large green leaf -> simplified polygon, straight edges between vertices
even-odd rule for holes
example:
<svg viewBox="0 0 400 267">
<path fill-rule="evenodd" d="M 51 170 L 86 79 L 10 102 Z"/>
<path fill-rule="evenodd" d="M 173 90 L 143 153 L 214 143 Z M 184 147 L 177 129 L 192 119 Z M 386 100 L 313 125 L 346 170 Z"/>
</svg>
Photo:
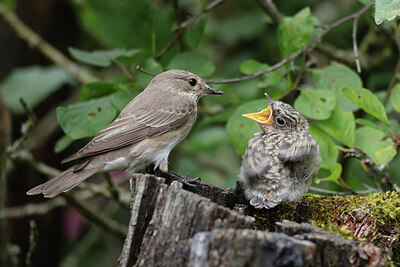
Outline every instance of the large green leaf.
<svg viewBox="0 0 400 267">
<path fill-rule="evenodd" d="M 112 104 L 108 95 L 107 97 L 99 98 L 71 105 L 67 107 L 58 107 L 56 110 L 58 120 L 65 133 L 73 139 L 78 139 L 86 137 L 92 137 L 114 120 L 117 114 L 117 109 Z"/>
<path fill-rule="evenodd" d="M 332 168 L 337 161 L 338 153 L 339 153 L 337 148 L 335 144 L 331 138 L 324 132 L 314 125 L 310 123 L 310 129 L 309 131 L 311 135 L 315 138 L 319 145 L 321 157 L 322 158 L 321 167 L 321 168 L 328 169 L 328 170 Z"/>
<path fill-rule="evenodd" d="M 348 111 L 343 111 L 340 106 L 336 105 L 335 109 L 332 112 L 331 116 L 327 120 L 323 120 L 319 121 L 319 124 L 322 129 L 337 140 L 349 147 L 353 147 L 354 143 L 355 133 L 355 121 L 353 113 Z"/>
<path fill-rule="evenodd" d="M 361 127 L 356 130 L 355 146 L 361 148 L 377 165 L 383 164 L 387 162 L 393 158 L 396 154 L 396 149 L 395 149 L 393 141 L 389 138 L 382 132 L 370 127 Z"/>
<path fill-rule="evenodd" d="M 391 103 L 395 111 L 400 113 L 400 83 L 397 83 L 393 88 L 390 97 Z"/>
<path fill-rule="evenodd" d="M 72 78 L 66 71 L 61 68 L 52 66 L 53 67 L 46 67 L 33 66 L 14 70 L 10 75 L 5 78 L 1 84 L 0 89 L 5 101 L 13 113 L 20 114 L 25 112 L 20 101 L 22 97 L 29 107 L 34 108 L 45 99 L 64 84 L 73 82 Z"/>
<path fill-rule="evenodd" d="M 69 51 L 73 58 L 81 62 L 91 65 L 102 67 L 107 67 L 111 65 L 112 61 L 116 60 L 115 61 L 121 64 L 131 64 L 142 56 L 145 53 L 141 50 L 135 49 L 130 50 L 120 49 L 109 50 L 85 51 L 70 47 Z"/>
<path fill-rule="evenodd" d="M 305 116 L 312 119 L 323 120 L 328 119 L 331 115 L 333 109 L 334 109 L 336 102 L 335 93 L 329 90 L 324 90 L 302 89 L 300 96 L 295 100 L 294 107 L 298 110 Z"/>
<path fill-rule="evenodd" d="M 400 15 L 400 0 L 377 0 L 375 4 L 375 22 L 377 25 L 381 24 L 384 20 L 388 20 L 388 21 L 392 20 L 398 15 Z"/>
<path fill-rule="evenodd" d="M 95 98 L 103 97 L 112 93 L 115 92 L 116 89 L 113 83 L 105 82 L 91 82 L 83 85 L 81 89 L 80 97 L 80 101 L 86 101 Z"/>
<path fill-rule="evenodd" d="M 291 17 L 286 17 L 282 19 L 279 25 L 278 30 L 278 42 L 281 53 L 283 58 L 288 56 L 295 52 L 307 44 L 310 40 L 314 27 L 314 22 L 311 16 L 309 7 L 306 7 L 298 12 L 295 16 Z"/>
<path fill-rule="evenodd" d="M 193 73 L 202 77 L 206 77 L 212 74 L 215 70 L 215 66 L 213 62 L 204 55 L 197 52 L 185 52 L 187 53 L 182 53 L 175 56 L 168 65 L 168 69 L 181 69 L 189 71 Z"/>
<path fill-rule="evenodd" d="M 338 99 L 337 103 L 341 106 L 343 110 L 348 111 L 354 111 L 359 108 L 343 95 L 342 89 L 345 87 L 354 88 L 358 88 L 362 87 L 362 82 L 358 74 L 347 66 L 340 64 L 336 62 L 332 62 L 332 63 L 329 67 L 322 69 L 317 69 L 313 70 L 313 75 L 316 85 L 317 89 L 326 89 L 335 91 Z"/>
<path fill-rule="evenodd" d="M 262 77 L 262 81 L 258 83 L 257 82 L 257 87 L 260 88 L 265 88 L 270 89 L 269 87 L 278 85 L 283 79 L 283 74 L 278 70 L 264 74 Z M 255 60 L 247 60 L 240 65 L 240 70 L 242 73 L 247 75 L 250 74 L 267 69 L 270 65 L 263 63 L 261 63 Z M 274 97 L 274 99 L 279 99 L 276 97 Z"/>
<path fill-rule="evenodd" d="M 385 123 L 387 125 L 389 125 L 388 119 L 383 105 L 375 95 L 370 91 L 363 88 L 359 88 L 351 89 L 346 86 L 343 90 L 344 95 L 355 104 L 360 107 L 364 111 Z"/>
<path fill-rule="evenodd" d="M 242 114 L 256 112 L 267 108 L 268 104 L 267 99 L 263 98 L 264 99 L 255 100 L 244 104 L 238 107 L 233 113 L 229 119 L 227 123 L 226 128 L 228 136 L 233 144 L 237 153 L 242 155 L 245 151 L 249 140 L 256 132 L 260 130 L 260 126 L 255 122 L 249 119 L 242 117 Z"/>
</svg>

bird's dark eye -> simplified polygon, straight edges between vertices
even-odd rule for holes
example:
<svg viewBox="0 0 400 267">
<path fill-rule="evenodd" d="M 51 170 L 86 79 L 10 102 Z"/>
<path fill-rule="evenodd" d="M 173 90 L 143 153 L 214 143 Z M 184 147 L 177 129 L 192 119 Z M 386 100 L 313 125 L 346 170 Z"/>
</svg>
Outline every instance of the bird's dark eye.
<svg viewBox="0 0 400 267">
<path fill-rule="evenodd" d="M 188 81 L 191 86 L 195 86 L 197 84 L 197 80 L 193 78 L 189 79 Z"/>
<path fill-rule="evenodd" d="M 281 117 L 277 117 L 276 119 L 276 123 L 281 126 L 282 126 L 286 123 L 285 122 Z"/>
</svg>

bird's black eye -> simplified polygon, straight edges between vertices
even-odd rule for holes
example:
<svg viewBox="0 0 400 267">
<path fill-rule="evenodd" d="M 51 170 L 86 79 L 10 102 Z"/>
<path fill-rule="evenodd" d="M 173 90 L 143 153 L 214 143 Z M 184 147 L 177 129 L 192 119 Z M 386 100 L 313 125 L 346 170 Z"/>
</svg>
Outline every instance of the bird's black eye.
<svg viewBox="0 0 400 267">
<path fill-rule="evenodd" d="M 282 126 L 286 123 L 285 122 L 281 117 L 277 117 L 276 119 L 276 123 L 280 126 Z"/>
<path fill-rule="evenodd" d="M 197 84 L 197 80 L 193 78 L 189 79 L 188 81 L 191 86 L 195 86 Z"/>
</svg>

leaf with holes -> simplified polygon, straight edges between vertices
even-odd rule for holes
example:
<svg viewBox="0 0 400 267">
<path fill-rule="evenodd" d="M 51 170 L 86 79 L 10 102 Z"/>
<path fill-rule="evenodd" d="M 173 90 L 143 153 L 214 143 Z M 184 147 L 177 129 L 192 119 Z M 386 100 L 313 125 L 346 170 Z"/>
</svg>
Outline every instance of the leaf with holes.
<svg viewBox="0 0 400 267">
<path fill-rule="evenodd" d="M 324 120 L 329 118 L 336 104 L 336 100 L 334 92 L 327 90 L 320 90 L 304 89 L 294 103 L 294 107 L 298 110 L 305 116 L 312 119 L 320 120 Z"/>
<path fill-rule="evenodd" d="M 339 153 L 337 148 L 335 144 L 331 138 L 324 132 L 316 126 L 312 124 L 310 124 L 310 129 L 309 131 L 311 135 L 315 138 L 319 145 L 321 157 L 322 158 L 321 167 L 321 168 L 328 169 L 328 170 L 332 168 L 337 161 L 337 158 Z"/>
<path fill-rule="evenodd" d="M 378 25 L 382 23 L 385 20 L 392 21 L 396 16 L 400 15 L 400 0 L 377 0 L 375 4 L 375 23 Z"/>
<path fill-rule="evenodd" d="M 237 153 L 242 154 L 245 152 L 248 142 L 256 132 L 260 130 L 260 126 L 255 122 L 249 119 L 242 117 L 242 114 L 248 113 L 257 112 L 264 109 L 268 107 L 268 102 L 264 97 L 263 99 L 255 100 L 244 104 L 238 107 L 233 113 L 229 119 L 226 126 L 227 135 L 233 144 Z"/>
<path fill-rule="evenodd" d="M 317 89 L 325 89 L 335 91 L 337 98 L 337 103 L 341 106 L 344 111 L 354 111 L 358 109 L 358 106 L 354 104 L 348 99 L 344 96 L 342 91 L 343 87 L 358 88 L 362 87 L 362 82 L 358 74 L 348 67 L 337 62 L 333 62 L 329 67 L 321 69 L 316 69 L 312 71 L 313 75 L 316 85 Z"/>
<path fill-rule="evenodd" d="M 117 115 L 117 110 L 111 103 L 110 98 L 108 95 L 107 97 L 99 98 L 84 102 L 71 105 L 67 107 L 58 107 L 56 110 L 57 118 L 64 132 L 73 139 L 78 139 L 86 137 L 92 137 L 114 120 Z"/>
<path fill-rule="evenodd" d="M 375 95 L 370 91 L 363 88 L 359 88 L 351 89 L 346 86 L 343 90 L 344 95 L 351 101 L 358 106 L 364 111 L 371 115 L 380 120 L 388 126 L 389 124 L 385 109 L 383 105 Z"/>
<path fill-rule="evenodd" d="M 340 106 L 336 105 L 331 115 L 327 120 L 323 120 L 319 121 L 319 124 L 322 129 L 337 140 L 349 147 L 353 147 L 355 135 L 355 121 L 353 113 L 348 111 L 343 111 Z"/>
</svg>

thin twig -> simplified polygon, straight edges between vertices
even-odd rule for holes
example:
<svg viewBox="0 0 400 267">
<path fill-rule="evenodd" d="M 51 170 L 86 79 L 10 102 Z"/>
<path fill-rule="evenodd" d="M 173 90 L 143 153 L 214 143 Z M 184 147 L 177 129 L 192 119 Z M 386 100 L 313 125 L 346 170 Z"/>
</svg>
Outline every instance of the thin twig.
<svg viewBox="0 0 400 267">
<path fill-rule="evenodd" d="M 352 194 L 357 195 L 357 192 L 351 187 L 347 185 L 341 176 L 340 175 L 338 179 L 341 185 L 352 193 Z"/>
<path fill-rule="evenodd" d="M 311 190 L 315 192 L 324 193 L 334 195 L 350 195 L 353 193 L 346 192 L 342 192 L 329 190 L 321 188 L 311 186 L 310 189 Z M 358 194 L 356 195 L 360 195 L 377 192 L 377 190 L 369 186 L 364 184 L 364 185 L 367 189 L 359 191 L 354 191 Z"/>
<path fill-rule="evenodd" d="M 32 204 L 27 204 L 23 206 L 12 207 L 8 207 L 0 210 L 0 219 L 14 219 L 27 217 L 35 215 L 42 215 L 46 214 L 55 208 L 65 206 L 67 203 L 64 197 L 58 197 L 53 199 L 52 199 L 42 203 Z"/>
<path fill-rule="evenodd" d="M 357 70 L 358 73 L 361 73 L 361 67 L 359 59 L 358 49 L 357 42 L 357 25 L 359 17 L 355 17 L 353 23 L 353 33 L 352 31 L 353 45 L 354 54 Z"/>
<path fill-rule="evenodd" d="M 28 134 L 31 130 L 35 124 L 37 119 L 35 114 L 32 110 L 27 104 L 22 97 L 21 99 L 20 97 L 20 101 L 28 117 L 27 121 L 22 124 L 21 129 L 21 137 L 14 141 L 9 147 L 7 152 L 9 153 L 9 154 L 14 152 L 21 148 L 21 147 L 28 138 Z"/>
<path fill-rule="evenodd" d="M 366 153 L 359 148 L 355 147 L 354 148 L 346 149 L 343 150 L 344 153 L 348 153 L 350 156 L 358 159 L 367 166 L 374 172 L 375 172 L 380 179 L 386 190 L 393 190 L 395 187 L 392 179 L 387 171 L 388 163 L 382 164 L 383 165 L 378 165 L 366 155 Z"/>
<path fill-rule="evenodd" d="M 397 79 L 397 75 L 400 69 L 400 37 L 397 31 L 397 29 L 400 27 L 396 19 L 395 24 L 396 22 L 395 34 L 396 43 L 398 50 L 398 58 L 396 66 L 394 71 L 392 75 L 387 89 L 386 88 L 386 93 L 384 98 L 383 101 L 383 105 L 384 103 L 385 107 L 388 101 L 392 90 L 394 86 Z"/>
<path fill-rule="evenodd" d="M 91 82 L 98 80 L 97 78 L 93 76 L 89 73 L 83 68 L 71 61 L 58 50 L 50 44 L 30 28 L 12 11 L 8 9 L 4 3 L 0 2 L 0 14 L 8 24 L 12 27 L 19 37 L 27 42 L 30 47 L 36 48 L 51 61 L 60 66 L 72 74 L 80 83 L 84 83 Z"/>
<path fill-rule="evenodd" d="M 154 76 L 153 77 L 157 75 L 151 72 L 149 72 L 145 70 L 138 65 L 137 67 L 136 65 L 136 69 L 141 72 L 150 76 Z"/>
<path fill-rule="evenodd" d="M 375 0 L 372 0 L 370 3 L 358 11 L 335 22 L 329 25 L 325 26 L 323 31 L 314 39 L 306 45 L 281 61 L 267 69 L 253 73 L 249 75 L 244 76 L 237 78 L 228 79 L 220 80 L 206 80 L 207 83 L 219 84 L 226 83 L 232 83 L 239 82 L 254 78 L 262 75 L 266 73 L 271 72 L 281 67 L 287 63 L 293 61 L 296 57 L 305 52 L 313 46 L 324 36 L 333 29 L 346 22 L 361 16 L 364 13 L 371 7 L 375 4 Z"/>
<path fill-rule="evenodd" d="M 257 0 L 257 2 L 260 6 L 271 19 L 272 22 L 274 26 L 278 26 L 282 17 L 282 16 L 276 7 L 272 0 Z"/>
<path fill-rule="evenodd" d="M 155 54 L 155 59 L 158 61 L 167 53 L 180 38 L 183 34 L 185 30 L 189 27 L 199 18 L 205 13 L 209 12 L 210 11 L 218 6 L 224 2 L 224 0 L 215 0 L 209 4 L 204 8 L 202 10 L 199 14 L 193 16 L 187 20 L 181 23 L 178 18 L 178 26 L 175 30 L 175 34 L 172 40 L 156 55 Z"/>
<path fill-rule="evenodd" d="M 105 214 L 94 206 L 90 204 L 83 201 L 72 192 L 65 192 L 62 196 L 70 203 L 74 205 L 85 217 L 104 228 L 106 230 L 121 237 L 125 237 L 127 230 L 126 226 L 122 225 L 110 218 Z M 59 171 L 42 163 L 36 162 L 30 153 L 26 151 L 17 151 L 19 152 L 11 154 L 11 158 L 19 163 L 27 165 L 39 174 L 47 176 L 49 178 L 56 176 L 60 173 Z M 55 174 L 50 176 L 49 174 Z"/>
<path fill-rule="evenodd" d="M 33 252 L 37 245 L 38 233 L 37 225 L 36 224 L 34 220 L 30 220 L 29 226 L 30 225 L 29 244 L 29 248 L 27 253 L 26 256 L 25 262 L 26 266 L 33 266 L 31 261 Z"/>
<path fill-rule="evenodd" d="M 181 37 L 185 30 L 185 28 L 179 28 L 175 34 L 172 40 L 156 55 L 155 58 L 158 61 L 168 52 L 180 37 Z"/>
</svg>

